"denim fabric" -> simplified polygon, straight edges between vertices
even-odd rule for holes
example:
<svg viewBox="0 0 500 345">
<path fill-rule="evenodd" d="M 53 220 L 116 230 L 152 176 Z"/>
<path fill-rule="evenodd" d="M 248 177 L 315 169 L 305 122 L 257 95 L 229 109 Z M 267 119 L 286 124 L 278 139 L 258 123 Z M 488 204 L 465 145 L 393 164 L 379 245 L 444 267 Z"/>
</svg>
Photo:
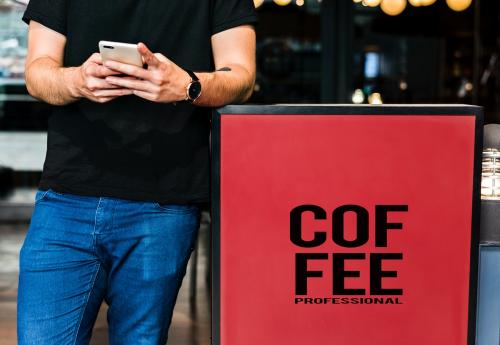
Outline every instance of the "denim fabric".
<svg viewBox="0 0 500 345">
<path fill-rule="evenodd" d="M 199 208 L 194 205 L 162 205 L 157 203 L 130 201 L 106 197 L 91 197 L 39 190 L 36 195 L 34 211 L 29 230 L 20 252 L 20 269 L 18 299 L 18 345 L 75 345 L 88 344 L 98 311 L 103 300 L 108 304 L 109 344 L 114 345 L 142 345 L 165 344 L 176 298 L 196 236 L 199 225 Z"/>
</svg>

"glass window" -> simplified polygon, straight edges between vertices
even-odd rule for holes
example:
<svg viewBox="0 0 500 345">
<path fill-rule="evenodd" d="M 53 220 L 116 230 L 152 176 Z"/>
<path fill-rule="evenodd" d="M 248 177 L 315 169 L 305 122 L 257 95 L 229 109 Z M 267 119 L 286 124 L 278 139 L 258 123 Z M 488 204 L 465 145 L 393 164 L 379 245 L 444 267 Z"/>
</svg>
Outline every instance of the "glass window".
<svg viewBox="0 0 500 345">
<path fill-rule="evenodd" d="M 280 1 L 289 5 L 281 6 L 271 0 L 267 0 L 257 9 L 259 16 L 259 23 L 257 27 L 257 77 L 255 91 L 250 102 L 257 103 L 320 103 L 321 89 L 321 36 L 320 32 L 321 22 L 320 15 L 321 3 L 316 0 L 306 0 Z"/>
</svg>

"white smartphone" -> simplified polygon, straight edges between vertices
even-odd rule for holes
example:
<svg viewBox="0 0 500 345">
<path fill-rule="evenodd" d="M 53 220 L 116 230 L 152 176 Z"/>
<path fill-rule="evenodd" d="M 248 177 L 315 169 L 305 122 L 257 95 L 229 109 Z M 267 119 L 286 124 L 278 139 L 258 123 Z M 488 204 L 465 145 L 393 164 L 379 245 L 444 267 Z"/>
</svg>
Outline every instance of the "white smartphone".
<svg viewBox="0 0 500 345">
<path fill-rule="evenodd" d="M 108 60 L 112 60 L 128 64 L 135 65 L 139 67 L 143 67 L 143 63 L 142 58 L 138 50 L 137 44 L 133 44 L 117 42 L 107 41 L 99 41 L 99 49 L 103 62 Z"/>
</svg>

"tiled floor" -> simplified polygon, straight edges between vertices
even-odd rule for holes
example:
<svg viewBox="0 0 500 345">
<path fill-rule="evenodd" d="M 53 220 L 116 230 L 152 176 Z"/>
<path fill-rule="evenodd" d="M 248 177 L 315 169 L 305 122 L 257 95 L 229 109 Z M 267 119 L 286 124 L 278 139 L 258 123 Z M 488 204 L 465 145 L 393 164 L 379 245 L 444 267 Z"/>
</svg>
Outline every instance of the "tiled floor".
<svg viewBox="0 0 500 345">
<path fill-rule="evenodd" d="M 200 230 L 200 238 L 198 248 L 199 256 L 197 268 L 198 274 L 195 303 L 190 303 L 189 292 L 189 286 L 191 263 L 183 283 L 174 314 L 173 321 L 169 335 L 168 345 L 210 345 L 210 321 L 209 300 L 210 296 L 207 287 L 206 281 L 207 245 L 208 227 L 205 223 Z M 18 253 L 27 230 L 28 224 L 24 223 L 16 224 L 0 224 L 0 345 L 16 345 L 16 304 L 18 269 Z M 91 345 L 107 345 L 106 306 L 103 305 L 94 329 Z"/>
</svg>

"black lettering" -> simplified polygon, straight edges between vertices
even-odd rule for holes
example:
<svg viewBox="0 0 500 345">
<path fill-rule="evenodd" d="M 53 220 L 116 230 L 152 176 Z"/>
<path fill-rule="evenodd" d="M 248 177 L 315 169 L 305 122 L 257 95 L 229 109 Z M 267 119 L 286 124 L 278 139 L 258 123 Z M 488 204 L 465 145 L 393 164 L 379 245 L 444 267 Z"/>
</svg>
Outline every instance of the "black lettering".
<svg viewBox="0 0 500 345">
<path fill-rule="evenodd" d="M 402 230 L 404 224 L 400 223 L 389 223 L 387 219 L 388 212 L 408 212 L 408 205 L 376 205 L 375 210 L 375 218 L 376 222 L 375 229 L 375 243 L 376 247 L 388 247 L 388 230 Z"/>
<path fill-rule="evenodd" d="M 296 282 L 295 291 L 296 295 L 307 295 L 307 279 L 310 277 L 322 277 L 323 275 L 322 271 L 309 271 L 307 268 L 307 264 L 308 260 L 328 260 L 328 254 L 324 253 L 296 253 L 296 261 L 295 265 L 296 269 Z"/>
<path fill-rule="evenodd" d="M 371 295 L 403 295 L 403 289 L 382 289 L 382 278 L 386 277 L 390 277 L 394 278 L 397 277 L 397 271 L 386 271 L 382 270 L 382 260 L 402 260 L 404 254 L 400 253 L 372 253 L 370 256 L 370 291 Z"/>
<path fill-rule="evenodd" d="M 291 242 L 300 247 L 309 248 L 316 247 L 322 245 L 326 240 L 327 236 L 326 232 L 320 232 L 316 231 L 312 240 L 307 241 L 302 238 L 302 214 L 305 212 L 312 212 L 314 215 L 314 219 L 324 220 L 327 218 L 327 214 L 325 210 L 318 206 L 314 205 L 303 205 L 294 208 L 290 214 L 290 238 Z"/>
<path fill-rule="evenodd" d="M 345 277 L 360 277 L 360 271 L 345 271 L 345 260 L 365 260 L 365 254 L 361 253 L 333 253 L 333 295 L 365 295 L 365 289 L 345 289 Z"/>
<path fill-rule="evenodd" d="M 340 246 L 350 248 L 358 247 L 366 244 L 369 238 L 369 212 L 364 208 L 357 205 L 345 205 L 337 208 L 333 211 L 332 220 L 332 237 L 334 242 Z M 346 212 L 354 212 L 356 215 L 356 238 L 351 241 L 345 240 L 345 223 L 344 218 Z"/>
</svg>

